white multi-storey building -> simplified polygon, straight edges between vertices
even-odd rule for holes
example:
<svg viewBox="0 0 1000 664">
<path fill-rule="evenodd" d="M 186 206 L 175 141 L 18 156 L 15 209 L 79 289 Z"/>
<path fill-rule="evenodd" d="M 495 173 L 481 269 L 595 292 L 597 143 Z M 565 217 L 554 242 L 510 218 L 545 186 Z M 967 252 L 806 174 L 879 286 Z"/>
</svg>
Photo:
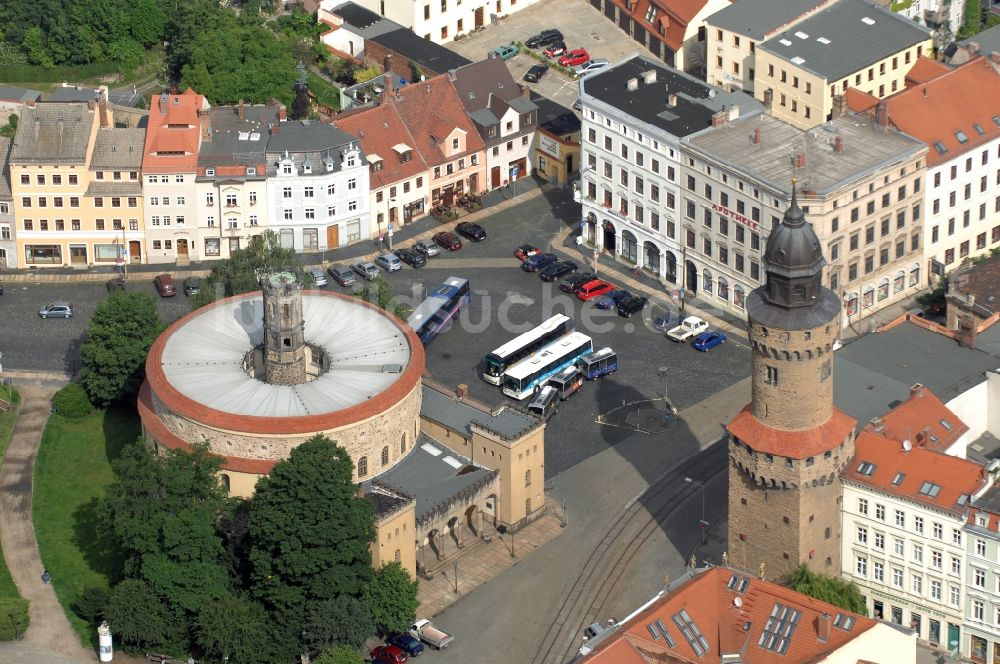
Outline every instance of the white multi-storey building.
<svg viewBox="0 0 1000 664">
<path fill-rule="evenodd" d="M 944 452 L 967 430 L 964 424 L 923 386 L 913 386 L 909 400 L 886 415 L 867 424 L 855 440 L 855 456 L 842 473 L 842 577 L 856 583 L 864 596 L 869 615 L 914 629 L 919 639 L 944 648 L 956 648 L 963 640 L 967 561 L 965 526 L 973 503 L 989 486 L 987 473 L 979 464 Z"/>
<path fill-rule="evenodd" d="M 302 120 L 274 125 L 266 148 L 267 192 L 269 227 L 278 234 L 282 246 L 300 252 L 321 251 L 338 247 L 371 236 L 369 221 L 369 167 L 357 138 L 330 124 Z"/>
<path fill-rule="evenodd" d="M 8 138 L 0 138 L 0 269 L 17 268 L 17 255 L 16 244 L 14 235 L 15 231 L 13 204 L 13 198 L 10 186 L 10 177 L 8 161 L 12 140 Z"/>
<path fill-rule="evenodd" d="M 967 638 L 963 640 L 960 653 L 978 664 L 1000 662 L 1000 486 L 993 485 L 972 504 L 972 513 L 965 529 L 965 538 L 968 562 L 965 569 L 966 591 L 966 624 Z M 993 471 L 998 462 L 994 462 Z"/>
<path fill-rule="evenodd" d="M 681 206 L 679 139 L 725 119 L 735 119 L 742 113 L 759 113 L 763 106 L 745 95 L 727 93 L 639 54 L 580 81 L 580 98 L 582 103 L 581 184 L 583 236 L 594 248 L 647 271 L 670 283 L 678 282 L 678 264 L 682 264 L 682 246 L 680 240 Z"/>
</svg>

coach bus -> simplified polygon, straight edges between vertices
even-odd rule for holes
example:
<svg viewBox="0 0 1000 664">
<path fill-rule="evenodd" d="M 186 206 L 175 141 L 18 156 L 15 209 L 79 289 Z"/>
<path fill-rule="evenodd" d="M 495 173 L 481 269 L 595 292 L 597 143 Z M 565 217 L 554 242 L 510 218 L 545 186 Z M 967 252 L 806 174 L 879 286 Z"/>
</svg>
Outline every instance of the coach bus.
<svg viewBox="0 0 1000 664">
<path fill-rule="evenodd" d="M 470 287 L 467 279 L 456 277 L 450 277 L 436 289 L 412 312 L 407 321 L 417 334 L 423 344 L 427 345 L 441 330 L 470 301 Z"/>
<path fill-rule="evenodd" d="M 522 334 L 498 348 L 484 357 L 482 363 L 482 378 L 491 384 L 500 385 L 507 367 L 511 366 L 537 352 L 550 343 L 574 330 L 574 320 L 562 314 L 556 314 L 536 327 Z"/>
<path fill-rule="evenodd" d="M 530 396 L 538 386 L 544 386 L 549 378 L 568 366 L 572 365 L 579 357 L 593 350 L 591 337 L 579 332 L 572 332 L 551 343 L 534 355 L 526 358 L 508 368 L 504 375 L 501 389 L 505 395 L 519 400 Z"/>
</svg>

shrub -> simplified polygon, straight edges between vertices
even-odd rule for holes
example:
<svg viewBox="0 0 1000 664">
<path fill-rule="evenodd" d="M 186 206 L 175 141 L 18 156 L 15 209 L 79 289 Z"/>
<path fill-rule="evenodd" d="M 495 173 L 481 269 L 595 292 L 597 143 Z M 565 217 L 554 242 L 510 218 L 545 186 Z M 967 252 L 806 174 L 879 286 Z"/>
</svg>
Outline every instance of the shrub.
<svg viewBox="0 0 1000 664">
<path fill-rule="evenodd" d="M 69 419 L 77 419 L 85 417 L 93 412 L 94 408 L 89 400 L 85 391 L 81 385 L 76 383 L 72 383 L 57 391 L 52 400 L 52 404 L 58 414 Z"/>
<path fill-rule="evenodd" d="M 105 610 L 110 598 L 110 593 L 108 589 L 100 587 L 88 587 L 83 590 L 73 604 L 73 608 L 77 614 L 89 623 L 93 624 L 97 624 L 103 619 Z"/>
</svg>

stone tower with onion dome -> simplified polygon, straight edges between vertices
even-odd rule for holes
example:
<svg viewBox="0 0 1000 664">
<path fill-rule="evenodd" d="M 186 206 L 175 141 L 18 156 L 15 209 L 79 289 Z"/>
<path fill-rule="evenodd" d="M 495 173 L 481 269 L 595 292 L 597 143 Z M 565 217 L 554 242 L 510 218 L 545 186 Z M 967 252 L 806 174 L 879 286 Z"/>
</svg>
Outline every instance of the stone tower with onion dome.
<svg viewBox="0 0 1000 664">
<path fill-rule="evenodd" d="M 772 579 L 782 577 L 803 562 L 816 572 L 835 575 L 840 571 L 840 471 L 853 454 L 855 420 L 833 406 L 833 347 L 839 333 L 840 302 L 836 294 L 822 285 L 822 269 L 826 264 L 818 237 L 799 206 L 793 184 L 792 201 L 781 223 L 772 228 L 765 249 L 766 282 L 749 294 L 746 301 L 748 333 L 752 349 L 752 400 L 729 424 L 728 560 L 730 564 Z"/>
</svg>

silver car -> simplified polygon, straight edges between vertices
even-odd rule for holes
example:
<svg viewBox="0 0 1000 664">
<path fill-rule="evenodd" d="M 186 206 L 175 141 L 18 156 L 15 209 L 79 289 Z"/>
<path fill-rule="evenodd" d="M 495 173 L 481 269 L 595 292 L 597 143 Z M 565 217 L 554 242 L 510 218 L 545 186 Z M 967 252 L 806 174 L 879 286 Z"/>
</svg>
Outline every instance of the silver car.
<svg viewBox="0 0 1000 664">
<path fill-rule="evenodd" d="M 422 253 L 428 257 L 433 257 L 439 255 L 440 249 L 433 241 L 420 241 L 415 244 L 413 248 Z"/>
<path fill-rule="evenodd" d="M 318 287 L 324 287 L 328 285 L 328 281 L 324 272 L 320 269 L 311 269 L 307 271 L 311 277 L 315 286 Z"/>
<path fill-rule="evenodd" d="M 71 318 L 73 315 L 73 305 L 65 301 L 56 301 L 40 308 L 38 314 L 42 319 L 53 318 Z"/>
<path fill-rule="evenodd" d="M 359 275 L 369 281 L 376 279 L 379 275 L 378 269 L 374 263 L 367 261 L 355 263 L 350 267 Z"/>
<path fill-rule="evenodd" d="M 402 263 L 396 254 L 390 252 L 390 253 L 381 254 L 375 259 L 375 263 L 384 269 L 388 272 L 396 271 L 402 269 Z"/>
<path fill-rule="evenodd" d="M 578 77 L 583 76 L 595 71 L 603 69 L 611 63 L 606 59 L 592 59 L 585 63 L 576 67 L 574 70 L 574 74 Z"/>
</svg>

